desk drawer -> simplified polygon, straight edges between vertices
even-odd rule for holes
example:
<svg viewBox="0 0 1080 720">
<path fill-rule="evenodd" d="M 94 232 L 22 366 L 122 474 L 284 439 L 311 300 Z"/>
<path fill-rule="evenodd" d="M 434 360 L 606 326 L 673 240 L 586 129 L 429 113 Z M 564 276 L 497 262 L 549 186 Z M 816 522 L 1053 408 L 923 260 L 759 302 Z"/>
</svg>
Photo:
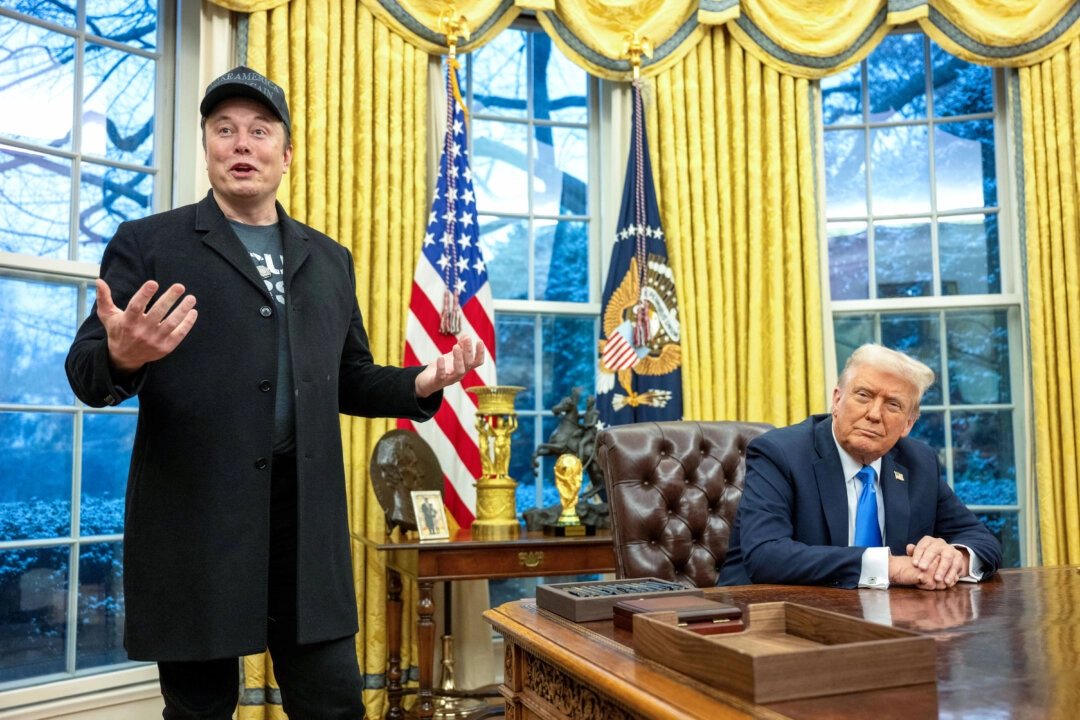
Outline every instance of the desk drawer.
<svg viewBox="0 0 1080 720">
<path fill-rule="evenodd" d="M 513 547 L 479 544 L 468 547 L 450 549 L 444 548 L 439 553 L 420 551 L 418 573 L 419 578 L 436 581 L 459 579 L 494 579 L 515 577 L 610 573 L 615 569 L 614 553 L 611 541 L 602 542 L 574 543 L 560 542 L 547 545 L 539 543 L 520 543 Z"/>
</svg>

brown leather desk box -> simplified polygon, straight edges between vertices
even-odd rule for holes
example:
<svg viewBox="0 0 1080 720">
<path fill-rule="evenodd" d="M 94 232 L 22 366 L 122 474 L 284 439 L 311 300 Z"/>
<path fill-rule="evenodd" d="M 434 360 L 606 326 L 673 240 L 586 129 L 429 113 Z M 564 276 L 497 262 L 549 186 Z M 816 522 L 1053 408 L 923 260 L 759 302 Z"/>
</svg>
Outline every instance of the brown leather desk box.
<svg viewBox="0 0 1080 720">
<path fill-rule="evenodd" d="M 741 610 L 733 605 L 697 597 L 677 596 L 626 599 L 615 604 L 613 610 L 613 621 L 616 628 L 633 632 L 633 616 L 639 613 L 670 611 L 677 612 L 678 627 L 700 634 L 708 635 L 742 631 L 744 627 Z"/>
</svg>

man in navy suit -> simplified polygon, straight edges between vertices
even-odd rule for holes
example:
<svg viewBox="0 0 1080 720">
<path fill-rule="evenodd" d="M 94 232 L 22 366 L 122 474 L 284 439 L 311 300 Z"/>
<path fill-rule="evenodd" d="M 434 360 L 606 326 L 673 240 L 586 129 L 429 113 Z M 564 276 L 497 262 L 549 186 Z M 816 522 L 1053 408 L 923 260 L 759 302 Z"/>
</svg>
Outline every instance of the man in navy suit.
<svg viewBox="0 0 1080 720">
<path fill-rule="evenodd" d="M 796 425 L 773 430 L 753 440 L 747 447 L 745 485 L 719 585 L 766 583 L 880 588 L 906 584 L 924 589 L 946 589 L 961 580 L 975 582 L 992 576 L 1003 562 L 998 541 L 944 482 L 936 452 L 922 442 L 907 437 L 919 415 L 920 398 L 934 381 L 932 369 L 904 354 L 871 343 L 858 348 L 848 361 L 833 392 L 832 415 L 815 415 Z"/>
</svg>

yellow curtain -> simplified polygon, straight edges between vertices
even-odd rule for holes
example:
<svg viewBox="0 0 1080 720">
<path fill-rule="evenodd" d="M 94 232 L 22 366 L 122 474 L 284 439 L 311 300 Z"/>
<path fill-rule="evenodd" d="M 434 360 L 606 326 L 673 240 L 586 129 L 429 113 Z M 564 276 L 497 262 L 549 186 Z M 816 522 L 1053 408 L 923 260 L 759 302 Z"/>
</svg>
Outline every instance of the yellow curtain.
<svg viewBox="0 0 1080 720">
<path fill-rule="evenodd" d="M 426 214 L 426 165 L 427 54 L 408 44 L 354 0 L 294 0 L 250 15 L 247 63 L 285 88 L 293 120 L 294 162 L 278 197 L 293 217 L 329 234 L 353 252 L 358 296 L 376 363 L 400 364 L 410 289 Z M 382 717 L 386 703 L 385 565 L 381 556 L 356 542 L 353 558 L 361 633 L 357 637 L 357 655 L 366 683 L 365 701 L 370 717 Z M 385 521 L 368 480 L 368 463 L 375 443 L 391 426 L 390 421 L 342 418 L 342 430 L 349 494 L 351 531 L 355 537 L 384 538 Z M 269 658 L 261 656 L 244 659 L 248 687 L 265 680 L 265 688 L 274 689 Z M 282 717 L 272 702 L 263 706 L 240 706 L 240 720 Z M 403 627 L 403 668 L 413 665 L 412 619 L 407 611 Z M 405 608 L 413 608 L 415 591 L 405 587 Z"/>
<path fill-rule="evenodd" d="M 788 424 L 824 409 L 814 127 L 820 121 L 817 94 L 810 82 L 777 73 L 743 50 L 723 27 L 713 28 L 683 60 L 655 78 L 647 103 L 647 126 L 662 218 L 683 319 L 684 416 L 690 419 L 726 418 Z"/>
<path fill-rule="evenodd" d="M 1047 61 L 1018 71 L 1023 133 L 1023 205 L 1027 255 L 1029 324 L 1033 386 L 1035 462 L 1042 558 L 1047 565 L 1080 563 L 1080 472 L 1077 461 L 1077 449 L 1080 444 L 1077 410 L 1080 405 L 1080 229 L 1078 225 L 1078 172 L 1080 132 L 1080 41 L 1075 41 Z"/>
</svg>

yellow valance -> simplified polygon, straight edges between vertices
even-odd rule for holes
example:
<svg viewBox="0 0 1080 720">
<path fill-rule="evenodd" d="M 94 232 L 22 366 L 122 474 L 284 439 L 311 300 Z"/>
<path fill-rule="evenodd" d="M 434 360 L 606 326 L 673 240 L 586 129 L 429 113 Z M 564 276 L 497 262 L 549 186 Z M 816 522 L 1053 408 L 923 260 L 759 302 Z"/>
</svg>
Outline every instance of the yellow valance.
<svg viewBox="0 0 1080 720">
<path fill-rule="evenodd" d="M 655 53 L 642 61 L 642 75 L 656 75 L 682 59 L 701 39 L 707 26 L 726 24 L 734 40 L 765 65 L 795 77 L 817 78 L 832 74 L 861 61 L 891 28 L 914 22 L 944 49 L 962 59 L 986 65 L 1026 66 L 1043 61 L 1080 35 L 1080 4 L 1074 0 L 788 0 L 504 0 L 358 0 L 409 43 L 431 54 L 446 53 L 446 40 L 440 29 L 440 17 L 450 9 L 469 21 L 470 39 L 458 41 L 459 52 L 477 49 L 514 20 L 522 10 L 532 10 L 543 28 L 567 56 L 596 76 L 614 80 L 628 80 L 632 68 L 624 53 L 629 40 L 648 40 Z M 289 0 L 211 0 L 238 13 L 265 10 L 284 4 Z"/>
</svg>

